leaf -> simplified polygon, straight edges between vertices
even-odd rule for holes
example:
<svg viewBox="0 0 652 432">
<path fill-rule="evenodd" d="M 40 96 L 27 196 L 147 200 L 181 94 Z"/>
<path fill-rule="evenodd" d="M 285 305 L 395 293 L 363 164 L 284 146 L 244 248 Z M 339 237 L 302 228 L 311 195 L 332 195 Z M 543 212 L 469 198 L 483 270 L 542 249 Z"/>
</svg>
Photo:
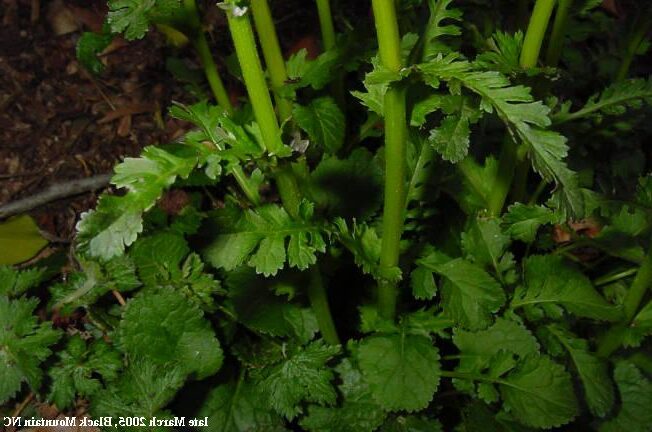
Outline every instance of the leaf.
<svg viewBox="0 0 652 432">
<path fill-rule="evenodd" d="M 316 253 L 325 251 L 325 243 L 318 224 L 311 222 L 312 206 L 305 203 L 302 206 L 302 218 L 295 220 L 279 205 L 267 205 L 244 211 L 231 207 L 216 211 L 213 220 L 218 235 L 204 250 L 205 259 L 214 267 L 232 270 L 246 262 L 259 273 L 268 276 L 274 275 L 285 266 L 286 260 L 290 267 L 305 269 L 316 262 Z"/>
<path fill-rule="evenodd" d="M 508 270 L 513 264 L 513 259 L 510 254 L 505 254 L 511 242 L 509 237 L 503 232 L 497 219 L 477 217 L 466 232 L 462 233 L 462 247 L 465 253 L 470 260 L 487 268 L 493 268 L 498 276 L 502 278 L 502 273 Z"/>
<path fill-rule="evenodd" d="M 326 363 L 340 351 L 339 346 L 330 346 L 321 341 L 315 341 L 302 348 L 298 349 L 277 365 L 265 368 L 258 372 L 256 384 L 266 397 L 268 403 L 281 415 L 291 420 L 304 411 L 300 404 L 302 401 L 321 404 L 333 404 L 337 397 L 331 383 L 334 376 L 330 368 L 326 367 Z"/>
<path fill-rule="evenodd" d="M 24 270 L 17 270 L 9 266 L 0 265 L 0 295 L 8 297 L 17 297 L 32 288 L 36 287 L 42 282 L 46 275 L 46 271 L 44 269 L 36 268 L 32 268 Z"/>
<path fill-rule="evenodd" d="M 565 138 L 556 132 L 545 130 L 551 124 L 548 108 L 540 102 L 534 102 L 529 88 L 522 86 L 512 86 L 506 77 L 495 71 L 476 71 L 473 64 L 465 61 L 456 61 L 457 54 L 452 54 L 445 57 L 441 55 L 425 64 L 419 65 L 419 69 L 428 77 L 431 86 L 438 88 L 442 80 L 449 83 L 454 80 L 459 81 L 462 85 L 482 98 L 481 107 L 486 112 L 495 111 L 498 116 L 507 126 L 514 139 L 521 141 L 527 147 L 534 169 L 547 180 L 554 180 L 560 188 L 560 211 L 573 215 L 582 215 L 584 211 L 582 197 L 575 173 L 568 168 L 563 161 L 568 151 Z"/>
<path fill-rule="evenodd" d="M 622 314 L 619 308 L 608 303 L 595 289 L 588 278 L 564 261 L 562 257 L 551 255 L 544 256 L 531 256 L 525 260 L 524 268 L 525 276 L 523 285 L 517 288 L 511 306 L 514 309 L 521 307 L 543 307 L 547 313 L 558 317 L 560 313 L 550 308 L 556 305 L 562 306 L 569 312 L 579 316 L 607 321 L 616 321 L 620 319 Z"/>
<path fill-rule="evenodd" d="M 441 53 L 449 52 L 450 50 L 442 39 L 446 37 L 461 36 L 461 29 L 457 22 L 461 22 L 462 12 L 458 9 L 449 8 L 453 0 L 428 0 L 428 6 L 430 10 L 430 16 L 424 32 L 424 37 L 423 60 L 428 60 Z M 455 21 L 455 24 L 450 23 Z"/>
<path fill-rule="evenodd" d="M 570 375 L 565 371 L 563 367 L 553 362 L 547 357 L 530 356 L 503 380 L 499 384 L 501 394 L 504 401 L 504 408 L 525 425 L 538 428 L 548 428 L 557 427 L 568 423 L 579 413 Z"/>
<path fill-rule="evenodd" d="M 177 365 L 161 365 L 139 360 L 134 360 L 117 381 L 93 397 L 91 405 L 91 412 L 95 418 L 107 416 L 116 418 L 123 416 L 144 417 L 149 420 L 154 417 L 163 418 L 170 416 L 163 409 L 174 397 L 177 391 L 183 386 L 185 374 Z M 134 432 L 142 428 L 133 427 L 117 429 L 120 430 Z M 166 431 L 170 429 L 160 428 L 148 428 L 153 432 Z"/>
<path fill-rule="evenodd" d="M 497 312 L 506 300 L 505 294 L 501 286 L 487 273 L 479 266 L 460 258 L 451 260 L 446 257 L 442 257 L 438 252 L 418 261 L 418 264 L 442 276 L 444 281 L 441 286 L 442 304 L 445 315 L 450 317 L 460 326 L 474 330 L 482 329 L 488 327 L 492 321 L 492 313 Z"/>
<path fill-rule="evenodd" d="M 530 243 L 534 242 L 538 229 L 543 225 L 549 224 L 555 221 L 554 215 L 552 211 L 546 207 L 534 205 L 526 205 L 521 203 L 517 203 L 510 206 L 507 213 L 503 216 L 503 220 L 507 227 L 506 232 L 515 239 Z"/>
<path fill-rule="evenodd" d="M 115 175 L 111 181 L 115 186 L 128 189 L 128 193 L 120 197 L 105 195 L 101 197 L 95 210 L 83 214 L 77 225 L 79 248 L 93 257 L 98 257 L 107 260 L 124 253 L 125 247 L 131 245 L 142 230 L 142 213 L 152 208 L 163 192 L 179 178 L 187 178 L 196 166 L 201 165 L 203 155 L 190 147 L 186 147 L 187 153 L 180 156 L 158 147 L 149 146 L 144 149 L 140 158 L 127 158 L 115 168 Z"/>
<path fill-rule="evenodd" d="M 50 346 L 57 342 L 60 336 L 59 332 L 54 330 L 49 322 L 38 324 L 37 317 L 33 315 L 34 310 L 38 304 L 38 299 L 24 299 L 10 300 L 4 296 L 0 296 L 0 350 L 0 404 L 3 404 L 13 397 L 21 388 L 23 382 L 27 383 L 34 391 L 38 391 L 41 384 L 43 372 L 39 365 L 51 355 Z"/>
<path fill-rule="evenodd" d="M 222 292 L 219 281 L 215 280 L 211 275 L 203 271 L 204 264 L 196 253 L 190 253 L 190 249 L 183 237 L 172 233 L 160 232 L 155 235 L 139 239 L 134 245 L 130 253 L 138 270 L 138 274 L 145 285 L 151 287 L 164 286 L 171 286 L 182 293 L 196 305 L 207 311 L 215 311 L 214 295 Z"/>
<path fill-rule="evenodd" d="M 33 257 L 49 243 L 41 234 L 38 227 L 32 218 L 26 215 L 12 217 L 0 223 L 0 242 L 3 246 L 3 251 L 0 255 L 0 265 L 11 265 L 20 263 L 28 260 Z"/>
<path fill-rule="evenodd" d="M 84 32 L 77 42 L 76 49 L 76 56 L 79 61 L 87 70 L 96 75 L 101 74 L 105 68 L 104 64 L 98 57 L 99 54 L 106 49 L 113 40 L 113 36 L 109 34 L 101 33 Z"/>
<path fill-rule="evenodd" d="M 87 346 L 86 342 L 79 336 L 73 336 L 67 343 L 65 350 L 58 353 L 58 362 L 50 369 L 48 373 L 52 380 L 51 390 L 48 399 L 54 402 L 60 411 L 71 407 L 75 401 L 77 395 L 87 399 L 103 388 L 103 382 L 109 382 L 115 380 L 118 376 L 118 372 L 122 367 L 122 356 L 102 340 L 98 340 Z"/>
<path fill-rule="evenodd" d="M 342 382 L 338 387 L 343 399 L 339 407 L 327 407 L 312 405 L 308 407 L 308 413 L 300 422 L 301 426 L 311 432 L 372 432 L 382 424 L 385 414 L 381 407 L 373 400 L 369 387 L 359 370 L 355 368 L 349 360 L 344 360 L 335 368 Z"/>
<path fill-rule="evenodd" d="M 287 301 L 274 293 L 275 287 L 289 282 L 293 287 L 296 282 L 284 280 L 282 275 L 273 280 L 260 277 L 252 269 L 242 268 L 229 273 L 226 282 L 229 297 L 232 301 L 237 320 L 249 329 L 262 334 L 278 337 L 294 337 L 304 344 L 313 339 L 318 330 L 317 320 L 312 310 Z"/>
<path fill-rule="evenodd" d="M 415 298 L 419 300 L 430 300 L 436 295 L 437 287 L 432 272 L 426 268 L 418 266 L 411 272 L 411 279 L 412 293 Z"/>
<path fill-rule="evenodd" d="M 307 132 L 312 142 L 329 153 L 335 153 L 340 149 L 344 142 L 345 126 L 345 120 L 344 115 L 332 97 L 322 97 L 312 100 L 308 106 L 294 105 L 293 117 L 300 128 Z"/>
<path fill-rule="evenodd" d="M 613 385 L 608 373 L 606 362 L 589 352 L 588 342 L 575 336 L 567 330 L 559 325 L 553 324 L 547 327 L 550 332 L 557 338 L 570 355 L 584 388 L 586 401 L 589 408 L 593 414 L 600 417 L 604 417 L 611 409 L 614 403 L 615 398 Z"/>
<path fill-rule="evenodd" d="M 157 19 L 173 14 L 180 6 L 180 0 L 108 0 L 109 11 L 107 21 L 113 33 L 124 33 L 125 38 L 128 40 L 140 39 L 144 36 L 152 22 L 157 22 Z"/>
<path fill-rule="evenodd" d="M 456 163 L 461 161 L 467 156 L 470 142 L 470 137 L 469 118 L 463 112 L 459 114 L 448 115 L 444 118 L 438 128 L 432 130 L 430 134 L 429 141 L 436 151 L 441 155 L 443 159 L 452 163 Z"/>
<path fill-rule="evenodd" d="M 621 402 L 621 406 L 617 415 L 612 419 L 602 424 L 599 429 L 600 432 L 649 432 L 652 424 L 652 412 L 649 408 L 652 404 L 652 383 L 633 365 L 624 361 L 617 362 L 614 372 L 614 377 L 618 387 Z"/>
<path fill-rule="evenodd" d="M 438 350 L 427 337 L 406 334 L 403 332 L 399 334 L 373 336 L 365 338 L 360 342 L 357 352 L 357 359 L 365 379 L 368 383 L 375 401 L 388 411 L 397 411 L 404 410 L 411 412 L 423 409 L 430 403 L 438 386 L 440 378 Z"/>
<path fill-rule="evenodd" d="M 628 109 L 639 109 L 645 104 L 652 104 L 652 77 L 646 80 L 639 78 L 619 81 L 612 84 L 602 92 L 591 96 L 585 105 L 579 110 L 571 113 L 569 104 L 562 105 L 561 111 L 553 116 L 553 121 L 557 124 L 588 118 L 598 121 L 605 115 L 617 116 L 618 115 L 624 115 Z"/>
<path fill-rule="evenodd" d="M 199 380 L 212 375 L 220 369 L 223 359 L 222 350 L 209 322 L 203 317 L 202 311 L 188 302 L 183 295 L 168 288 L 162 288 L 156 292 L 146 291 L 129 300 L 125 308 L 118 330 L 120 349 L 133 358 L 144 359 L 155 365 L 177 364 L 181 370 L 187 374 L 195 374 Z"/>
<path fill-rule="evenodd" d="M 510 75 L 522 71 L 520 63 L 520 57 L 523 45 L 524 35 L 520 30 L 512 35 L 498 30 L 487 42 L 489 46 L 490 50 L 484 52 L 477 56 L 476 61 L 480 65 L 485 69 L 494 69 L 500 71 L 501 73 Z"/>
<path fill-rule="evenodd" d="M 237 380 L 217 386 L 209 393 L 198 414 L 199 418 L 208 417 L 208 424 L 211 425 L 211 430 L 217 432 L 239 432 L 243 431 L 254 432 L 275 432 L 286 431 L 281 418 L 271 411 L 253 384 L 241 377 Z"/>
</svg>

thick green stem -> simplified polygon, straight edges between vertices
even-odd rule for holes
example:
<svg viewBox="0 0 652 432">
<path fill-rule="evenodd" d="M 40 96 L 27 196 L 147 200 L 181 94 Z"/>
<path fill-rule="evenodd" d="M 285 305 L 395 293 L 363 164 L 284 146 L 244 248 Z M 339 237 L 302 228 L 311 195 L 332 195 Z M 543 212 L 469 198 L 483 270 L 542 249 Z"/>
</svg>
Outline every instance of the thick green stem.
<svg viewBox="0 0 652 432">
<path fill-rule="evenodd" d="M 330 4 L 330 0 L 316 0 L 318 11 L 323 44 L 325 52 L 335 47 L 336 42 L 334 26 Z"/>
<path fill-rule="evenodd" d="M 254 114 L 263 137 L 268 152 L 275 154 L 281 151 L 283 147 L 280 130 L 257 49 L 252 27 L 247 13 L 242 16 L 234 16 L 231 12 L 227 12 L 228 21 L 236 52 Z"/>
<path fill-rule="evenodd" d="M 274 93 L 279 115 L 281 121 L 285 121 L 292 116 L 292 105 L 291 101 L 281 96 L 280 92 L 287 80 L 287 74 L 284 60 L 277 35 L 268 1 L 266 0 L 251 0 L 251 8 L 254 22 L 267 68 Z"/>
<path fill-rule="evenodd" d="M 623 301 L 624 322 L 615 325 L 601 338 L 598 349 L 598 354 L 603 357 L 608 357 L 621 346 L 626 327 L 630 325 L 639 310 L 642 301 L 647 290 L 652 287 L 652 245 L 636 274 L 635 278 Z"/>
<path fill-rule="evenodd" d="M 313 265 L 310 270 L 310 281 L 308 287 L 308 295 L 312 309 L 316 316 L 319 328 L 325 341 L 330 344 L 335 345 L 340 344 L 340 342 L 334 322 L 331 314 L 326 290 L 323 281 L 321 273 L 318 265 Z"/>
<path fill-rule="evenodd" d="M 634 23 L 632 33 L 625 51 L 624 56 L 616 75 L 615 81 L 621 81 L 627 78 L 632 63 L 638 49 L 649 31 L 652 24 L 652 8 L 648 13 L 637 17 Z"/>
<path fill-rule="evenodd" d="M 537 0 L 529 22 L 528 28 L 525 37 L 520 59 L 520 65 L 524 68 L 531 68 L 537 65 L 543 41 L 549 22 L 556 0 Z"/>
<path fill-rule="evenodd" d="M 404 220 L 407 126 L 406 113 L 406 98 L 405 89 L 400 86 L 393 86 L 388 89 L 384 99 L 385 119 L 385 180 L 382 241 L 380 261 L 381 273 L 399 265 L 400 243 Z M 400 47 L 400 37 L 394 0 L 373 0 L 372 2 L 379 46 L 379 52 L 382 63 L 388 69 L 397 73 L 403 68 Z M 398 291 L 396 282 L 382 279 L 379 283 L 378 302 L 379 312 L 385 319 L 393 319 L 395 315 Z"/>
<path fill-rule="evenodd" d="M 552 31 L 547 50 L 546 57 L 546 63 L 548 66 L 557 67 L 564 46 L 569 18 L 569 13 L 573 3 L 573 0 L 559 0 Z"/>
</svg>

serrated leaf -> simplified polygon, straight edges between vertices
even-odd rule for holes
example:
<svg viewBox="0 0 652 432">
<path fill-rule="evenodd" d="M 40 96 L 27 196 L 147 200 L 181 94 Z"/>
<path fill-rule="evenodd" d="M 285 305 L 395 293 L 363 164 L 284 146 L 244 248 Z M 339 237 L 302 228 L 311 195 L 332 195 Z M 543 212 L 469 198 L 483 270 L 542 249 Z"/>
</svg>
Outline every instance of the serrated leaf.
<svg viewBox="0 0 652 432">
<path fill-rule="evenodd" d="M 49 322 L 38 324 L 37 317 L 32 314 L 38 303 L 37 299 L 24 299 L 10 300 L 4 296 L 0 296 L 0 350 L 0 404 L 3 404 L 17 393 L 25 381 L 35 392 L 39 389 L 43 374 L 40 365 L 51 353 L 49 347 L 58 341 L 60 332 L 54 330 Z"/>
<path fill-rule="evenodd" d="M 303 401 L 321 404 L 333 404 L 336 399 L 336 394 L 331 382 L 334 377 L 330 368 L 326 367 L 326 363 L 340 351 L 339 346 L 330 346 L 321 341 L 315 341 L 302 348 L 298 349 L 277 365 L 265 368 L 258 372 L 256 384 L 267 398 L 267 402 L 281 415 L 291 420 L 304 411 L 300 404 Z"/>
<path fill-rule="evenodd" d="M 115 168 L 115 175 L 111 181 L 117 186 L 127 188 L 129 193 L 120 197 L 104 195 L 100 198 L 96 209 L 83 214 L 77 225 L 79 247 L 93 256 L 107 260 L 123 253 L 126 247 L 132 244 L 143 229 L 142 214 L 153 206 L 167 188 L 171 186 L 178 178 L 187 178 L 196 166 L 201 164 L 202 154 L 190 147 L 186 147 L 187 152 L 181 156 L 160 148 L 151 146 L 144 149 L 140 158 L 127 158 Z"/>
<path fill-rule="evenodd" d="M 344 115 L 334 100 L 329 97 L 322 97 L 312 100 L 308 106 L 295 105 L 293 112 L 293 117 L 300 128 L 307 132 L 312 142 L 329 153 L 336 153 L 344 143 L 345 123 Z"/>
<path fill-rule="evenodd" d="M 187 301 L 182 294 L 166 287 L 154 292 L 146 291 L 129 300 L 125 308 L 118 330 L 120 349 L 128 355 L 159 365 L 168 364 L 178 364 L 181 370 L 188 374 L 194 374 L 200 379 L 210 376 L 220 369 L 223 359 L 222 350 L 209 322 L 204 318 L 201 310 Z"/>
<path fill-rule="evenodd" d="M 501 280 L 502 274 L 511 268 L 513 261 L 510 256 L 505 255 L 510 243 L 510 238 L 503 232 L 497 219 L 477 217 L 466 232 L 462 233 L 462 247 L 467 257 L 476 263 L 483 265 L 486 268 L 492 268 Z"/>
<path fill-rule="evenodd" d="M 522 423 L 528 426 L 539 428 L 548 428 L 557 427 L 568 423 L 579 413 L 570 375 L 565 371 L 563 367 L 551 361 L 547 356 L 530 356 L 503 380 L 499 385 L 505 409 L 512 414 Z"/>
<path fill-rule="evenodd" d="M 441 255 L 437 253 L 417 261 L 420 265 L 442 276 L 443 280 L 441 287 L 442 304 L 445 315 L 451 318 L 462 327 L 474 330 L 482 329 L 488 327 L 492 321 L 492 316 L 505 302 L 506 298 L 505 293 L 499 283 L 494 279 L 479 266 L 460 258 L 451 260 L 447 258 L 440 259 Z"/>
<path fill-rule="evenodd" d="M 555 220 L 553 212 L 546 207 L 534 205 L 526 205 L 521 203 L 517 203 L 510 206 L 507 213 L 503 216 L 503 220 L 507 227 L 505 231 L 515 239 L 530 243 L 534 242 L 538 229 L 543 225 L 551 223 Z"/>
<path fill-rule="evenodd" d="M 415 298 L 419 300 L 429 300 L 433 298 L 438 290 L 432 272 L 426 268 L 419 266 L 412 271 L 411 276 L 411 281 L 412 293 Z"/>
<path fill-rule="evenodd" d="M 147 32 L 151 23 L 155 22 L 159 19 L 170 15 L 180 8 L 181 4 L 179 0 L 111 0 L 108 2 L 109 10 L 107 20 L 113 32 L 118 33 L 123 33 L 127 40 L 141 39 Z"/>
<path fill-rule="evenodd" d="M 652 412 L 649 408 L 652 404 L 652 384 L 633 364 L 622 361 L 617 363 L 614 372 L 614 377 L 618 387 L 621 402 L 621 406 L 617 415 L 612 419 L 602 424 L 599 429 L 600 432 L 650 432 L 652 423 Z"/>
<path fill-rule="evenodd" d="M 593 354 L 589 352 L 588 342 L 578 338 L 561 326 L 555 324 L 548 326 L 548 330 L 556 337 L 568 352 L 574 364 L 584 388 L 586 401 L 589 408 L 593 414 L 600 417 L 604 417 L 610 410 L 614 403 L 614 388 L 607 369 L 607 363 Z"/>
<path fill-rule="evenodd" d="M 405 410 L 410 412 L 423 409 L 430 403 L 437 388 L 440 380 L 439 367 L 439 354 L 429 338 L 402 333 L 390 335 L 374 336 L 366 338 L 360 342 L 357 352 L 357 357 L 360 368 L 370 388 L 375 401 L 388 411 L 396 411 Z"/>
<path fill-rule="evenodd" d="M 449 52 L 450 49 L 441 38 L 452 37 L 461 35 L 461 28 L 457 23 L 461 21 L 462 13 L 459 9 L 450 8 L 451 4 L 454 0 L 429 0 L 428 5 L 430 12 L 430 16 L 424 32 L 423 60 L 428 60 L 441 53 Z"/>
<path fill-rule="evenodd" d="M 67 343 L 65 350 L 58 353 L 58 362 L 47 372 L 52 380 L 51 388 L 48 399 L 56 404 L 61 411 L 68 408 L 74 403 L 77 394 L 85 399 L 93 395 L 103 388 L 103 384 L 115 380 L 118 376 L 118 372 L 122 367 L 122 356 L 115 350 L 103 341 L 99 340 L 89 345 L 79 336 L 74 336 Z"/>
<path fill-rule="evenodd" d="M 24 293 L 28 290 L 37 286 L 42 282 L 45 275 L 45 270 L 40 268 L 32 268 L 24 270 L 17 270 L 9 266 L 0 265 L 0 294 L 9 297 L 16 297 Z"/>
<path fill-rule="evenodd" d="M 589 279 L 558 256 L 552 255 L 532 256 L 525 261 L 525 273 L 524 284 L 518 287 L 514 295 L 511 306 L 513 308 L 558 305 L 578 316 L 608 321 L 616 321 L 621 318 L 622 312 L 619 308 L 608 303 L 595 289 Z M 550 309 L 546 309 L 547 313 L 551 313 Z"/>
<path fill-rule="evenodd" d="M 456 163 L 462 160 L 467 156 L 470 142 L 470 135 L 469 118 L 462 113 L 445 116 L 438 128 L 432 130 L 429 139 L 430 143 L 443 159 L 452 163 Z"/>
<path fill-rule="evenodd" d="M 214 267 L 232 270 L 246 262 L 259 273 L 268 276 L 274 275 L 285 266 L 286 260 L 290 267 L 305 269 L 316 262 L 316 253 L 325 251 L 325 243 L 319 226 L 307 219 L 293 220 L 282 207 L 275 205 L 266 205 L 255 209 L 241 211 L 233 207 L 217 211 L 213 220 L 217 236 L 204 250 L 205 259 Z"/>
</svg>

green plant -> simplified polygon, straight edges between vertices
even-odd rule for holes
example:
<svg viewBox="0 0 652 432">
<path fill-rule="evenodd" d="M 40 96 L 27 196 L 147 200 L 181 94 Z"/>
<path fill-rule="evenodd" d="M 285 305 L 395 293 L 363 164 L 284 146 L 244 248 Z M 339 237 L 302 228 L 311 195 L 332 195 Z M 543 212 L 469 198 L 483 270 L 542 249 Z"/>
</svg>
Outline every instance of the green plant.
<svg viewBox="0 0 652 432">
<path fill-rule="evenodd" d="M 311 60 L 304 49 L 284 60 L 267 0 L 230 0 L 218 5 L 225 13 L 249 102 L 237 110 L 208 104 L 174 105 L 169 114 L 197 127 L 174 144 L 146 147 L 141 156 L 118 164 L 112 183 L 121 193 L 103 193 L 95 209 L 81 216 L 73 259 L 75 271 L 57 284 L 46 271 L 0 268 L 0 322 L 5 330 L 0 337 L 0 401 L 5 402 L 28 390 L 66 410 L 77 399 L 89 399 L 91 416 L 208 417 L 210 431 L 347 431 L 528 430 L 541 429 L 650 431 L 652 302 L 652 178 L 643 155 L 652 86 L 645 78 L 604 81 L 606 75 L 582 76 L 577 59 L 593 55 L 585 46 L 605 43 L 603 26 L 617 24 L 597 8 L 598 2 L 536 1 L 525 34 L 508 26 L 509 5 L 494 11 L 490 23 L 475 12 L 493 1 L 373 0 L 370 21 L 337 35 L 333 32 L 348 22 L 342 11 L 321 0 L 316 5 L 326 51 Z M 198 9 L 170 0 L 140 2 L 110 1 L 109 25 L 130 37 L 142 36 L 151 22 L 183 30 L 189 21 L 198 38 Z M 82 311 L 84 338 L 52 330 L 32 313 L 39 304 L 33 287 L 49 283 L 49 296 L 40 316 Z M 184 195 L 185 208 L 172 211 L 156 204 L 170 192 Z M 638 51 L 648 34 L 640 25 L 629 39 Z M 189 14 L 181 21 L 164 18 L 179 8 Z M 629 72 L 635 59 L 628 50 L 621 58 Z M 601 67 L 607 57 L 592 60 Z"/>
</svg>

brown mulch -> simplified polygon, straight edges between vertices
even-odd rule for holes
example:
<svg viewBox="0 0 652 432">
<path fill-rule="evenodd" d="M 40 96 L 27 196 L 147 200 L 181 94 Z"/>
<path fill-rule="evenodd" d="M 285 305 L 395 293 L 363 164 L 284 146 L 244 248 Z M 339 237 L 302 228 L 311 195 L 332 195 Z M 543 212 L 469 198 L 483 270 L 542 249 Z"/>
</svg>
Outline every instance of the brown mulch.
<svg viewBox="0 0 652 432">
<path fill-rule="evenodd" d="M 179 134 L 180 124 L 166 119 L 165 110 L 172 100 L 184 100 L 182 88 L 165 69 L 166 47 L 163 39 L 153 31 L 142 41 L 126 43 L 118 38 L 103 59 L 107 68 L 101 76 L 95 78 L 81 66 L 75 56 L 76 43 L 82 31 L 96 30 L 101 26 L 105 10 L 105 1 L 23 0 L 0 0 L 0 204 L 33 194 L 54 183 L 111 172 L 113 166 L 123 157 L 137 155 L 144 146 L 168 142 Z M 94 205 L 95 196 L 88 195 L 43 207 L 34 213 L 40 226 L 56 237 L 70 238 L 78 214 Z"/>
</svg>

